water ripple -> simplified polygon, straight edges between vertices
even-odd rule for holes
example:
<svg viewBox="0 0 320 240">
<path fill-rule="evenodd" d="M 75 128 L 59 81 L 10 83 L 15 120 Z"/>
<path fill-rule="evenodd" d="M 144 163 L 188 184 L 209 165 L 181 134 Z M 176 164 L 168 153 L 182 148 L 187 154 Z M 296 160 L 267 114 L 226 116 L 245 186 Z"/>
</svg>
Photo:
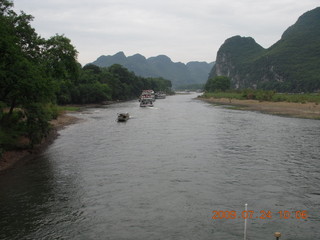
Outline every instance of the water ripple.
<svg viewBox="0 0 320 240">
<path fill-rule="evenodd" d="M 232 110 L 214 106 L 192 99 L 196 95 L 179 95 L 156 101 L 155 108 L 140 108 L 137 101 L 116 104 L 101 108 L 92 108 L 78 115 L 85 120 L 62 130 L 59 137 L 42 156 L 0 177 L 0 239 L 183 239 L 239 239 L 243 237 L 243 219 L 212 219 L 212 210 L 243 212 L 245 203 L 258 214 L 262 210 L 270 210 L 273 214 L 272 219 L 263 220 L 256 218 L 248 220 L 249 239 L 272 239 L 273 231 L 282 231 L 285 239 L 317 239 L 320 234 L 319 226 L 320 218 L 318 212 L 320 205 L 320 164 L 319 160 L 320 138 L 319 121 L 280 117 L 252 112 Z M 306 220 L 296 219 L 280 219 L 278 211 L 308 211 L 309 216 Z M 125 124 L 119 124 L 114 120 L 118 112 L 129 112 L 133 117 Z"/>
</svg>

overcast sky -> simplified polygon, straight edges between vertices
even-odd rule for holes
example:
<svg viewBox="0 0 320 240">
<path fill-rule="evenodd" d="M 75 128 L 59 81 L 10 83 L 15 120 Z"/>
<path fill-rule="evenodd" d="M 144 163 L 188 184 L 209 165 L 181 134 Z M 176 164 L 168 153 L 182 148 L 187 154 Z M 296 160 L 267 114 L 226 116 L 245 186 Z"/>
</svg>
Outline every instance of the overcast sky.
<svg viewBox="0 0 320 240">
<path fill-rule="evenodd" d="M 266 48 L 278 41 L 283 33 L 290 25 L 294 24 L 300 15 L 319 6 L 319 0 L 187 0 L 14 0 L 15 9 L 16 13 L 21 10 L 34 16 L 33 26 L 38 34 L 45 38 L 53 37 L 56 33 L 63 34 L 70 39 L 79 53 L 78 60 L 82 65 L 93 61 L 101 55 L 113 55 L 121 50 L 128 56 L 138 53 L 148 57 L 164 54 L 170 57 L 174 62 L 205 61 L 210 62 L 215 61 L 217 51 L 226 39 L 235 35 L 247 36 L 253 37 L 257 43 Z"/>
</svg>

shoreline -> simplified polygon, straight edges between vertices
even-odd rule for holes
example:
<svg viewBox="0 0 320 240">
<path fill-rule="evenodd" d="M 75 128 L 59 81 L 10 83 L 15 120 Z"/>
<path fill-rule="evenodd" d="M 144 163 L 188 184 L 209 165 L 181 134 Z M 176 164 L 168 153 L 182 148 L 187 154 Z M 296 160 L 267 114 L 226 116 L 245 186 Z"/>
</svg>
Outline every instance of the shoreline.
<svg viewBox="0 0 320 240">
<path fill-rule="evenodd" d="M 62 112 L 57 118 L 50 121 L 51 125 L 52 125 L 52 129 L 46 138 L 42 140 L 39 144 L 35 145 L 33 149 L 28 149 L 7 151 L 3 153 L 0 159 L 0 175 L 19 165 L 31 160 L 46 149 L 59 135 L 59 131 L 64 128 L 70 125 L 80 122 L 82 119 L 74 116 L 68 115 L 68 113 L 80 112 L 87 108 L 98 107 L 105 105 L 111 105 L 115 103 L 122 102 L 118 100 L 113 100 L 111 101 L 106 101 L 102 103 L 98 104 L 69 104 L 68 106 L 80 107 L 80 109 L 76 111 L 69 111 L 67 110 Z"/>
<path fill-rule="evenodd" d="M 312 102 L 303 103 L 283 102 L 274 102 L 254 100 L 243 100 L 224 98 L 204 98 L 200 96 L 197 99 L 208 102 L 213 104 L 220 105 L 234 106 L 234 109 L 241 110 L 257 111 L 260 112 L 274 115 L 290 117 L 320 120 L 320 105 Z"/>
<path fill-rule="evenodd" d="M 58 118 L 50 121 L 52 125 L 52 129 L 46 138 L 42 140 L 42 142 L 38 144 L 32 149 L 17 150 L 9 151 L 4 152 L 0 160 L 0 174 L 1 174 L 11 169 L 20 164 L 22 164 L 32 159 L 40 153 L 44 151 L 59 135 L 58 131 L 64 128 L 69 125 L 74 124 L 80 121 L 82 119 L 72 116 L 68 115 L 68 112 L 63 112 Z"/>
</svg>

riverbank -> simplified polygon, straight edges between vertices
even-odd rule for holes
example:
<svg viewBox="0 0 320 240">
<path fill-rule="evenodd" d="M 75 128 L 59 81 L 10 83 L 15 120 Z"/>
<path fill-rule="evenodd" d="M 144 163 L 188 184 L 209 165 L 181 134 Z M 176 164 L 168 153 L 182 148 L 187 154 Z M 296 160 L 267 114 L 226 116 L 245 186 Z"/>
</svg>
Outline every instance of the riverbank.
<svg viewBox="0 0 320 240">
<path fill-rule="evenodd" d="M 76 117 L 69 115 L 68 116 L 68 112 L 64 112 L 59 115 L 57 119 L 52 120 L 50 123 L 51 123 L 53 127 L 49 134 L 40 144 L 36 145 L 33 149 L 29 149 L 4 152 L 0 160 L 0 173 L 17 165 L 18 163 L 22 163 L 31 159 L 41 152 L 56 139 L 58 135 L 58 131 L 69 125 L 73 124 L 79 121 L 80 119 Z"/>
<path fill-rule="evenodd" d="M 265 113 L 283 116 L 312 119 L 320 119 L 320 104 L 309 102 L 304 103 L 284 102 L 278 102 L 251 100 L 244 100 L 225 98 L 204 98 L 200 96 L 198 99 L 214 104 L 221 105 L 234 106 L 236 109 L 243 110 L 257 111 Z"/>
</svg>

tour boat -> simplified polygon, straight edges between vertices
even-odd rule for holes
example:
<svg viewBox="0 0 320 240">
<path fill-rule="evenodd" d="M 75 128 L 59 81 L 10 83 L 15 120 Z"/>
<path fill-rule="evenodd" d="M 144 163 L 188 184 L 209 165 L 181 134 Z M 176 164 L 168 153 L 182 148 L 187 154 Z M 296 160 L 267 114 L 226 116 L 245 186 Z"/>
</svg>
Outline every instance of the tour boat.
<svg viewBox="0 0 320 240">
<path fill-rule="evenodd" d="M 153 107 L 153 101 L 151 99 L 143 98 L 142 100 L 141 98 L 140 107 Z"/>
<path fill-rule="evenodd" d="M 140 103 L 142 100 L 143 99 L 151 99 L 153 103 L 155 100 L 155 94 L 153 90 L 143 90 L 139 98 Z"/>
</svg>

